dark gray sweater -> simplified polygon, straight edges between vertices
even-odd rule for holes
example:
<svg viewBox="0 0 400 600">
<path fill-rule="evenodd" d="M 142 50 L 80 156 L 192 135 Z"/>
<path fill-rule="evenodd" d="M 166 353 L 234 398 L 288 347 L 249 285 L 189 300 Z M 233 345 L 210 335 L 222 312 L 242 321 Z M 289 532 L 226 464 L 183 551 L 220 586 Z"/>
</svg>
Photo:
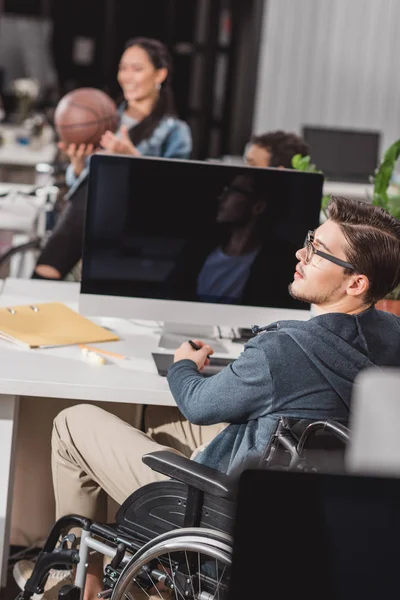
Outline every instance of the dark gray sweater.
<svg viewBox="0 0 400 600">
<path fill-rule="evenodd" d="M 198 461 L 228 473 L 239 468 L 244 460 L 257 458 L 263 453 L 279 416 L 318 419 L 348 419 L 353 380 L 362 369 L 372 366 L 400 366 L 400 317 L 371 308 L 357 315 L 331 313 L 318 316 L 306 321 L 282 321 L 271 325 L 267 331 L 249 340 L 239 358 L 215 376 L 204 378 L 192 360 L 183 360 L 173 364 L 168 373 L 169 386 L 181 412 L 193 424 L 206 425 L 225 422 L 230 423 L 198 456 Z"/>
</svg>

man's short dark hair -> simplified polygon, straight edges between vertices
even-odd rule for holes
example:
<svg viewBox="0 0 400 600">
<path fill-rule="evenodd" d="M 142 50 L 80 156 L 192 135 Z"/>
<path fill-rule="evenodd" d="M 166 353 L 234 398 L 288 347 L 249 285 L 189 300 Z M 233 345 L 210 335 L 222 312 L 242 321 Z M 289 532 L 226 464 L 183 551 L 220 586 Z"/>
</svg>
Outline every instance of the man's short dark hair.
<svg viewBox="0 0 400 600">
<path fill-rule="evenodd" d="M 330 219 L 338 224 L 344 235 L 349 247 L 346 251 L 346 260 L 354 265 L 356 272 L 367 276 L 370 284 L 365 300 L 374 303 L 381 299 L 398 285 L 400 281 L 400 221 L 391 216 L 386 210 L 368 203 L 333 195 L 327 207 L 327 212 Z M 346 270 L 347 275 L 354 271 Z"/>
<path fill-rule="evenodd" d="M 253 135 L 250 140 L 250 144 L 256 145 L 266 149 L 271 153 L 270 167 L 279 167 L 292 168 L 292 159 L 294 155 L 299 154 L 306 157 L 309 153 L 309 148 L 305 141 L 299 136 L 294 133 L 279 130 L 259 135 Z"/>
</svg>

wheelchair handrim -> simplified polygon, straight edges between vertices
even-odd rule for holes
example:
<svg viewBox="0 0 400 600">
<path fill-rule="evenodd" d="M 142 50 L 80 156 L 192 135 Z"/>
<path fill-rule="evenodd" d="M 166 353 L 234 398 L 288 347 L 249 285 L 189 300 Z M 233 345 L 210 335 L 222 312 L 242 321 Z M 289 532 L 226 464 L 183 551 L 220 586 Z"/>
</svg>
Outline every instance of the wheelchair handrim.
<svg viewBox="0 0 400 600">
<path fill-rule="evenodd" d="M 125 590 L 135 577 L 141 570 L 145 566 L 151 561 L 165 554 L 169 554 L 175 552 L 193 552 L 221 562 L 224 566 L 229 568 L 231 565 L 231 547 L 220 541 L 197 535 L 183 535 L 167 540 L 160 541 L 158 536 L 153 542 L 152 546 L 147 545 L 147 550 L 136 554 L 125 568 L 121 574 L 117 584 L 112 593 L 111 600 L 118 600 L 122 595 L 126 596 Z M 169 533 L 180 533 L 178 531 Z M 212 529 L 210 533 L 215 533 Z"/>
<path fill-rule="evenodd" d="M 175 539 L 187 536 L 191 537 L 196 536 L 199 542 L 208 544 L 211 543 L 214 547 L 216 546 L 225 552 L 232 554 L 233 537 L 228 534 L 220 531 L 207 528 L 192 528 L 183 528 L 166 532 L 149 541 L 136 552 L 121 572 L 121 578 L 125 572 L 134 561 L 139 560 L 143 553 L 147 551 L 147 549 L 153 547 L 156 542 L 157 544 L 170 539 Z"/>
</svg>

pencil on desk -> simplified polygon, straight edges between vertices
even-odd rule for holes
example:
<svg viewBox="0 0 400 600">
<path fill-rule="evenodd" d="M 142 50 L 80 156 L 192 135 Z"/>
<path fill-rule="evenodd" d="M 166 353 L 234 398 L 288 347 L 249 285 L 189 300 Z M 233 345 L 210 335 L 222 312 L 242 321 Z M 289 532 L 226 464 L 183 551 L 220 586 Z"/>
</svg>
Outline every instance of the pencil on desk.
<svg viewBox="0 0 400 600">
<path fill-rule="evenodd" d="M 100 349 L 83 344 L 79 344 L 80 349 L 86 349 L 86 350 L 100 354 L 102 354 L 116 358 L 122 359 L 126 359 L 127 357 L 123 355 L 106 350 L 102 349 Z"/>
</svg>

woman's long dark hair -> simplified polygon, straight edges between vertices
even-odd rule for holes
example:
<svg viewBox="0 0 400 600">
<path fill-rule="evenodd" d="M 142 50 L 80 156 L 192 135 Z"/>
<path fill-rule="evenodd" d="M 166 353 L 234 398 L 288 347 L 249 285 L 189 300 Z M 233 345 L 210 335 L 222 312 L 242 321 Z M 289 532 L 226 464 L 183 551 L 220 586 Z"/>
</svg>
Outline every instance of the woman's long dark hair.
<svg viewBox="0 0 400 600">
<path fill-rule="evenodd" d="M 161 42 L 152 38 L 138 37 L 128 41 L 125 46 L 125 50 L 133 46 L 137 46 L 143 49 L 148 55 L 155 69 L 166 68 L 168 72 L 167 76 L 161 86 L 159 98 L 151 113 L 136 125 L 129 130 L 129 135 L 134 146 L 142 140 L 150 137 L 161 120 L 165 116 L 176 116 L 176 111 L 173 91 L 171 86 L 172 72 L 172 58 L 166 46 Z"/>
</svg>

